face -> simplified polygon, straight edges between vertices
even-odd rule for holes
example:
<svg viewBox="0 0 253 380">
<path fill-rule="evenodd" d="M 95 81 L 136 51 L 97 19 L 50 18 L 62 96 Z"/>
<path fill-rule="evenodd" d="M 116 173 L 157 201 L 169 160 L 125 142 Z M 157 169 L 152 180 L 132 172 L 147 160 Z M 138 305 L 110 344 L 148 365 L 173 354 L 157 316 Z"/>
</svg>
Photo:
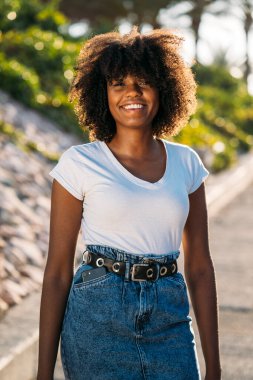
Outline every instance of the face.
<svg viewBox="0 0 253 380">
<path fill-rule="evenodd" d="M 122 80 L 113 80 L 112 83 L 107 83 L 107 91 L 109 108 L 117 127 L 142 128 L 151 127 L 152 121 L 158 111 L 159 105 L 159 94 L 158 89 L 138 78 L 128 75 Z"/>
</svg>

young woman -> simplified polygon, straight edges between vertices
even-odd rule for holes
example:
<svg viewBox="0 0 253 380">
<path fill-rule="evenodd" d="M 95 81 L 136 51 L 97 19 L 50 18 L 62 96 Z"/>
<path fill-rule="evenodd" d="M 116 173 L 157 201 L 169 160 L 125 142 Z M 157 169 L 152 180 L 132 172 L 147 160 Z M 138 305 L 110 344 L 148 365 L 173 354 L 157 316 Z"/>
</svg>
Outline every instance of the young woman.
<svg viewBox="0 0 253 380">
<path fill-rule="evenodd" d="M 89 127 L 91 142 L 73 146 L 64 152 L 50 174 L 54 178 L 52 188 L 49 251 L 44 277 L 41 305 L 38 380 L 52 380 L 60 337 L 62 362 L 66 379 L 73 380 L 199 380 L 200 374 L 191 322 L 186 284 L 176 266 L 181 240 L 184 248 L 184 271 L 199 330 L 206 367 L 205 380 L 219 380 L 221 375 L 219 355 L 216 291 L 214 270 L 208 244 L 208 230 L 204 183 L 208 173 L 197 153 L 188 146 L 168 141 L 162 137 L 175 135 L 186 123 L 196 106 L 196 85 L 192 72 L 180 56 L 179 49 L 182 38 L 168 30 L 157 30 L 141 35 L 135 26 L 130 33 L 123 36 L 116 32 L 96 36 L 86 42 L 80 52 L 70 94 L 71 101 L 75 100 L 75 108 L 81 125 Z M 73 275 L 75 251 L 80 224 L 85 246 L 83 261 Z"/>
</svg>

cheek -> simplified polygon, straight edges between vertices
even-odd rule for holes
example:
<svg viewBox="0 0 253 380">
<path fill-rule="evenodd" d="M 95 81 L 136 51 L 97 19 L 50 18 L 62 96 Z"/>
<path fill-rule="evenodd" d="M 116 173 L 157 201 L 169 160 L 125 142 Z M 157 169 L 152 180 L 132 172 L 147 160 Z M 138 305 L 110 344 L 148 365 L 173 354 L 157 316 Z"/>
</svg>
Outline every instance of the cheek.
<svg viewBox="0 0 253 380">
<path fill-rule="evenodd" d="M 117 98 L 113 95 L 112 94 L 109 90 L 107 93 L 107 98 L 109 110 L 110 110 L 111 114 L 114 114 L 116 110 Z"/>
<path fill-rule="evenodd" d="M 113 102 L 110 96 L 107 97 L 108 106 L 109 110 L 112 115 L 114 114 L 113 106 Z"/>
<path fill-rule="evenodd" d="M 157 90 L 153 90 L 153 91 L 149 93 L 149 97 L 151 102 L 153 106 L 153 108 L 152 106 L 154 112 L 157 112 L 159 107 L 159 92 Z"/>
<path fill-rule="evenodd" d="M 155 116 L 157 112 L 158 112 L 159 106 L 159 98 L 158 96 L 154 98 L 153 101 L 153 112 Z"/>
</svg>

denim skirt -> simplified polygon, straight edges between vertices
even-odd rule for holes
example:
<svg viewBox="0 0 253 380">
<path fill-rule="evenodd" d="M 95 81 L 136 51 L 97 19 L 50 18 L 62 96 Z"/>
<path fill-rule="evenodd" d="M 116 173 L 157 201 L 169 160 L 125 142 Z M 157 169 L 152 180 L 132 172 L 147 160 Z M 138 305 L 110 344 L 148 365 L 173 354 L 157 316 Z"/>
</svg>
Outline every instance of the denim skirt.
<svg viewBox="0 0 253 380">
<path fill-rule="evenodd" d="M 179 251 L 161 255 L 145 254 L 133 254 L 111 247 L 99 245 L 89 245 L 85 248 L 94 253 L 99 253 L 109 258 L 127 262 L 125 276 L 121 276 L 109 271 L 98 278 L 82 282 L 82 272 L 93 268 L 86 263 L 80 264 L 74 275 L 67 302 L 61 332 L 61 356 L 65 379 L 70 380 L 200 380 L 200 373 L 191 318 L 189 314 L 189 303 L 186 285 L 182 274 L 178 272 L 174 275 L 158 279 L 154 281 L 133 281 L 129 279 L 129 264 L 142 263 L 148 258 L 153 258 L 162 263 L 167 263 L 179 257 Z"/>
</svg>

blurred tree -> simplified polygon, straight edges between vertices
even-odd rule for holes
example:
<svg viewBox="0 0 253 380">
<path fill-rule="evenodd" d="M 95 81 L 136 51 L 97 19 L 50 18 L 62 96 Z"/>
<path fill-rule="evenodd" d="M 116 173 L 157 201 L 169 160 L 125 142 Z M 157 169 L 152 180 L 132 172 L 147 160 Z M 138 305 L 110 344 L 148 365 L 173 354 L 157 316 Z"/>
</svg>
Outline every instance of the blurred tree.
<svg viewBox="0 0 253 380">
<path fill-rule="evenodd" d="M 246 39 L 246 54 L 245 67 L 244 76 L 246 81 L 248 81 L 248 78 L 251 72 L 251 68 L 249 56 L 249 33 L 252 27 L 253 23 L 253 1 L 251 0 L 243 0 L 241 5 L 244 16 L 243 17 L 244 28 Z"/>
<path fill-rule="evenodd" d="M 195 59 L 198 63 L 198 44 L 200 37 L 199 32 L 202 19 L 205 13 L 210 13 L 216 16 L 223 14 L 227 11 L 227 7 L 226 2 L 218 0 L 193 0 L 191 1 L 180 1 L 180 7 L 181 11 L 178 12 L 176 17 L 187 16 L 190 18 L 190 26 L 194 34 L 195 44 Z M 179 2 L 172 2 L 172 4 L 167 6 L 167 9 L 174 5 Z M 218 4 L 220 8 L 216 6 Z"/>
<path fill-rule="evenodd" d="M 61 28 L 70 22 L 59 12 L 57 6 L 58 0 L 54 0 L 48 4 L 44 4 L 39 0 L 2 0 L 0 4 L 0 42 L 1 46 L 0 59 L 0 87 L 16 99 L 46 115 L 61 125 L 63 129 L 83 135 L 76 118 L 72 107 L 67 98 L 68 89 L 73 75 L 73 68 L 76 57 L 80 50 L 83 40 L 72 39 L 69 35 L 61 32 Z"/>
<path fill-rule="evenodd" d="M 198 52 L 197 48 L 199 39 L 199 31 L 202 17 L 206 11 L 207 13 L 208 7 L 215 1 L 211 0 L 193 0 L 195 1 L 190 1 L 191 7 L 191 8 L 186 14 L 190 17 L 191 21 L 191 27 L 194 34 L 195 40 L 195 58 L 198 62 Z"/>
<path fill-rule="evenodd" d="M 28 106 L 41 112 L 59 123 L 65 130 L 77 133 L 83 137 L 83 131 L 79 126 L 72 107 L 67 98 L 68 89 L 74 73 L 73 68 L 77 56 L 81 47 L 85 41 L 83 37 L 79 39 L 63 35 L 59 29 L 70 23 L 58 10 L 57 6 L 58 0 L 41 5 L 40 0 L 9 0 L 1 0 L 0 5 L 0 41 L 1 45 L 0 62 L 0 87 L 14 97 Z M 252 97 L 247 93 L 244 81 L 233 78 L 225 67 L 221 56 L 215 65 L 208 67 L 204 67 L 199 64 L 193 67 L 198 83 L 198 93 L 199 107 L 188 127 L 184 129 L 178 137 L 179 141 L 190 145 L 208 147 L 213 150 L 214 157 L 218 157 L 216 163 L 212 164 L 215 170 L 226 167 L 231 162 L 235 152 L 245 150 L 253 142 L 252 133 L 253 114 L 252 105 Z M 139 22 L 156 23 L 150 18 L 141 16 L 141 1 L 137 1 L 139 5 Z M 106 19 L 106 23 L 101 23 L 101 28 L 107 28 L 110 22 Z M 226 148 L 222 153 L 217 153 L 222 145 Z M 132 8 L 128 5 L 128 18 Z M 112 24 L 116 21 L 112 19 Z"/>
<path fill-rule="evenodd" d="M 125 7 L 128 7 L 129 11 L 127 18 L 130 22 L 135 23 L 139 25 L 145 24 L 149 24 L 156 28 L 161 27 L 157 19 L 158 14 L 160 9 L 167 7 L 168 5 L 172 6 L 181 1 L 165 0 L 160 0 L 155 2 L 152 0 L 132 0 L 130 1 L 122 1 L 125 3 Z"/>
<path fill-rule="evenodd" d="M 89 24 L 92 34 L 107 32 L 117 27 L 122 20 L 128 21 L 132 24 L 136 24 L 140 25 L 146 23 L 150 24 L 154 27 L 160 27 L 157 21 L 157 16 L 160 9 L 165 7 L 169 4 L 175 4 L 181 1 L 169 0 L 158 0 L 154 2 L 153 0 L 104 0 L 106 1 L 94 0 L 89 2 L 81 0 L 72 0 L 71 3 L 67 0 L 61 0 L 59 6 L 61 11 L 73 21 L 87 20 Z"/>
<path fill-rule="evenodd" d="M 196 79 L 198 83 L 202 86 L 211 86 L 217 88 L 226 92 L 229 94 L 238 92 L 240 87 L 242 86 L 241 80 L 235 78 L 230 74 L 228 69 L 225 64 L 221 64 L 217 62 L 213 64 L 208 66 L 202 65 L 198 63 L 192 66 L 192 69 L 195 74 Z M 229 100 L 229 95 L 228 98 Z"/>
<path fill-rule="evenodd" d="M 228 13 L 238 19 L 239 19 L 242 24 L 245 35 L 246 46 L 245 53 L 245 59 L 243 65 L 243 69 L 244 79 L 247 85 L 250 73 L 251 75 L 251 66 L 249 54 L 250 54 L 249 36 L 253 25 L 253 0 L 228 0 L 228 7 Z"/>
<path fill-rule="evenodd" d="M 124 6 L 124 2 L 120 0 L 101 1 L 97 0 L 88 1 L 78 0 L 72 0 L 71 3 L 67 0 L 61 0 L 59 4 L 59 9 L 69 18 L 74 22 L 84 20 L 88 22 L 90 28 L 94 34 L 106 32 L 113 29 L 116 25 L 118 19 L 124 18 L 127 16 L 128 12 L 127 8 Z"/>
<path fill-rule="evenodd" d="M 0 31 L 5 32 L 12 30 L 25 30 L 29 27 L 36 24 L 40 28 L 45 30 L 49 30 L 57 32 L 60 25 L 64 25 L 67 21 L 63 14 L 57 10 L 58 6 L 59 0 L 53 0 L 45 5 L 39 0 L 22 0 L 12 1 L 8 0 L 0 1 Z"/>
<path fill-rule="evenodd" d="M 212 65 L 218 67 L 224 68 L 228 71 L 229 71 L 230 67 L 227 57 L 228 48 L 219 47 L 214 51 L 213 52 L 213 58 Z"/>
<path fill-rule="evenodd" d="M 233 14 L 242 21 L 245 34 L 246 42 L 245 60 L 244 67 L 244 76 L 246 83 L 248 80 L 249 76 L 251 72 L 251 67 L 249 55 L 250 50 L 249 43 L 249 37 L 250 31 L 253 25 L 253 0 L 230 0 L 231 4 L 235 6 L 233 10 L 232 9 L 232 14 Z"/>
</svg>

